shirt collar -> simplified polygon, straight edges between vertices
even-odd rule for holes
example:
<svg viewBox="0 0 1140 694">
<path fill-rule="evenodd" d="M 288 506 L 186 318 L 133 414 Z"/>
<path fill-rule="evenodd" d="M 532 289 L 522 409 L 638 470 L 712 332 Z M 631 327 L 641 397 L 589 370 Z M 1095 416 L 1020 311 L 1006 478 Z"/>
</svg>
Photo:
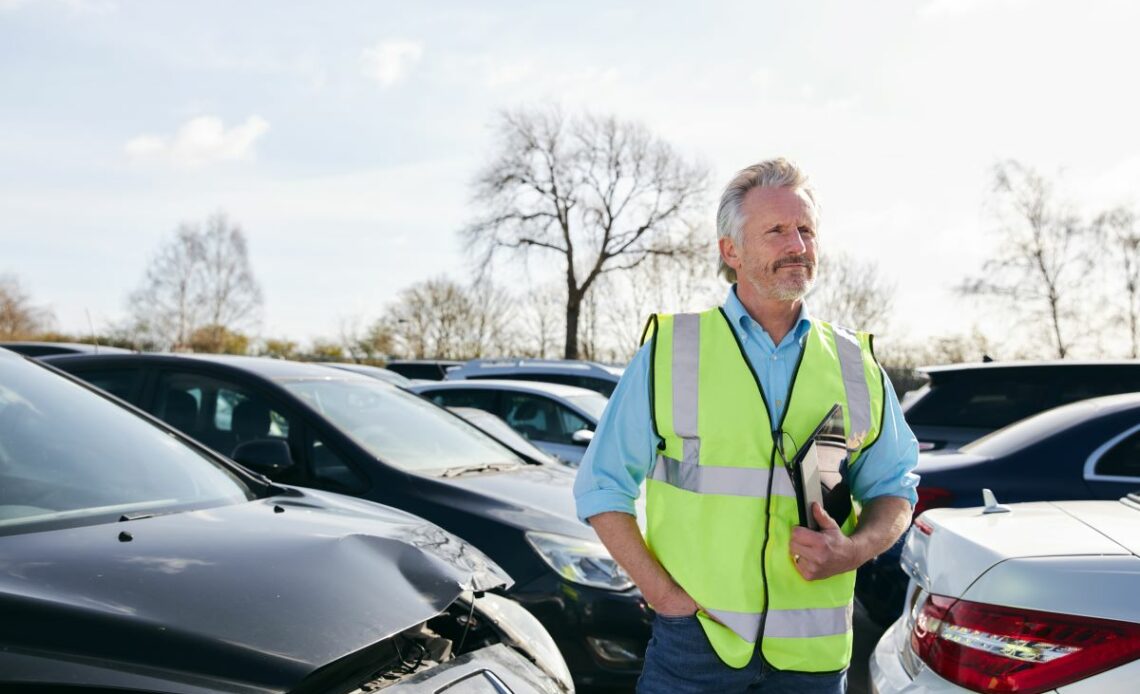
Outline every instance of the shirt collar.
<svg viewBox="0 0 1140 694">
<path fill-rule="evenodd" d="M 742 340 L 749 334 L 756 336 L 765 335 L 771 343 L 771 338 L 759 323 L 752 318 L 739 299 L 736 291 L 737 285 L 733 284 L 729 289 L 728 294 L 723 306 L 726 315 L 729 319 L 734 330 Z M 801 301 L 801 307 L 798 319 L 791 333 L 797 341 L 801 341 L 811 328 L 811 317 L 807 308 L 806 302 Z"/>
</svg>

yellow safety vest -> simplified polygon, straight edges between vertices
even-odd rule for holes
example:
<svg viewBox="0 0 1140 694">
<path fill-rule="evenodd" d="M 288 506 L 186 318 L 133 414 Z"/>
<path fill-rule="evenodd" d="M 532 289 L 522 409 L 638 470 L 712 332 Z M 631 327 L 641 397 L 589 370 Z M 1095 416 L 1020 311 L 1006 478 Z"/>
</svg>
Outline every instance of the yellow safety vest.
<svg viewBox="0 0 1140 694">
<path fill-rule="evenodd" d="M 816 581 L 805 581 L 794 567 L 789 547 L 792 528 L 798 524 L 798 508 L 790 477 L 776 450 L 776 437 L 782 439 L 784 457 L 789 460 L 835 403 L 843 405 L 851 469 L 881 432 L 885 380 L 872 352 L 871 336 L 812 320 L 781 423 L 770 422 L 766 396 L 725 313 L 719 308 L 696 314 L 657 315 L 651 318 L 645 334 L 654 341 L 650 370 L 652 418 L 660 441 L 658 455 L 647 481 L 647 546 L 660 563 L 703 610 L 697 615 L 713 648 L 726 664 L 739 669 L 749 664 L 758 643 L 765 659 L 778 670 L 833 672 L 849 665 L 852 643 L 853 571 Z M 856 525 L 855 505 L 841 528 L 849 535 Z"/>
</svg>

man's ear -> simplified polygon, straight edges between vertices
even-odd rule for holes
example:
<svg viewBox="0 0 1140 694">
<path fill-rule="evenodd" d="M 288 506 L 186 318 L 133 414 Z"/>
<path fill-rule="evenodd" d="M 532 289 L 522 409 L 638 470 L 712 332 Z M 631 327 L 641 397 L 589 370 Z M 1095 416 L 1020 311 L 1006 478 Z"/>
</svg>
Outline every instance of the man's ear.
<svg viewBox="0 0 1140 694">
<path fill-rule="evenodd" d="M 739 271 L 742 262 L 737 254 L 736 246 L 731 237 L 720 237 L 718 240 L 718 245 L 721 257 L 726 264 L 735 271 Z"/>
</svg>

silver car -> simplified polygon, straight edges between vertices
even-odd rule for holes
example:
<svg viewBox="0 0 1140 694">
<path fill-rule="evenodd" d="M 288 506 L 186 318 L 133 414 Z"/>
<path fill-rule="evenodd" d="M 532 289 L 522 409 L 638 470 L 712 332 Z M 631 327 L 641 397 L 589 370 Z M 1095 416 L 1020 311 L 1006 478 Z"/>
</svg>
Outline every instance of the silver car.
<svg viewBox="0 0 1140 694">
<path fill-rule="evenodd" d="M 1064 501 L 999 505 L 991 498 L 985 508 L 930 510 L 918 518 L 908 535 L 902 561 L 910 579 L 905 614 L 884 633 L 870 660 L 872 687 L 878 693 L 1025 692 L 1101 693 L 1137 691 L 1140 670 L 1140 495 L 1132 494 L 1118 501 Z"/>
<path fill-rule="evenodd" d="M 487 411 L 500 417 L 535 446 L 547 453 L 571 465 L 579 464 L 609 399 L 596 392 L 578 387 L 539 382 L 487 379 L 464 381 L 446 381 L 415 385 L 409 389 L 444 407 L 471 407 Z"/>
</svg>

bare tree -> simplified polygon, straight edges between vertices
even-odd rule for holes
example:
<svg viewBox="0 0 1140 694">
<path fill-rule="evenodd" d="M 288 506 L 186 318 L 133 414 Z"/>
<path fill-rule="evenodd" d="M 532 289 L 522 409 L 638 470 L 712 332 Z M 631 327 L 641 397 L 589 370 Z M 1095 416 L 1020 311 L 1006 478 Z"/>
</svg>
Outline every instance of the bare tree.
<svg viewBox="0 0 1140 694">
<path fill-rule="evenodd" d="M 589 115 L 566 117 L 558 110 L 522 110 L 500 114 L 499 127 L 500 142 L 490 164 L 479 173 L 474 183 L 474 200 L 483 212 L 462 231 L 470 249 L 479 253 L 485 268 L 500 250 L 528 255 L 537 250 L 556 259 L 563 267 L 565 287 L 565 358 L 578 357 L 579 324 L 584 300 L 599 277 L 606 273 L 632 269 L 651 257 L 685 257 L 697 252 L 700 242 L 687 220 L 699 207 L 708 176 L 703 168 L 682 158 L 672 147 L 637 123 Z"/>
<path fill-rule="evenodd" d="M 995 166 L 993 186 L 995 208 L 1001 225 L 998 230 L 1002 245 L 995 256 L 984 264 L 982 276 L 967 279 L 958 289 L 966 295 L 990 296 L 1005 300 L 1026 320 L 1046 320 L 1057 357 L 1065 358 L 1072 346 L 1064 331 L 1067 320 L 1073 316 L 1071 301 L 1082 292 L 1090 257 L 1081 241 L 1086 231 L 1075 214 L 1056 198 L 1052 183 L 1032 169 L 1011 159 Z"/>
<path fill-rule="evenodd" d="M 22 287 L 19 278 L 12 274 L 0 274 L 0 339 L 13 340 L 28 339 L 46 331 L 54 321 L 54 316 L 50 310 L 33 304 L 31 298 Z"/>
<path fill-rule="evenodd" d="M 895 285 L 884 277 L 876 262 L 869 260 L 859 260 L 844 251 L 822 253 L 820 260 L 817 284 L 807 299 L 813 314 L 830 321 L 853 328 L 878 332 L 885 331 L 892 310 Z"/>
<path fill-rule="evenodd" d="M 357 363 L 380 365 L 386 362 L 388 355 L 393 352 L 395 340 L 390 327 L 384 321 L 375 321 L 370 326 L 362 327 L 359 318 L 341 318 L 339 329 L 340 342 L 349 358 Z"/>
<path fill-rule="evenodd" d="M 561 282 L 554 282 L 531 287 L 520 300 L 519 317 L 518 323 L 522 331 L 517 344 L 517 350 L 520 355 L 541 358 L 552 358 L 557 355 L 558 345 L 564 342 L 564 332 L 565 326 L 564 313 L 565 301 L 562 296 Z"/>
<path fill-rule="evenodd" d="M 142 283 L 129 297 L 128 303 L 139 331 L 162 345 L 175 349 L 189 348 L 192 336 L 198 348 L 218 350 L 225 346 L 227 334 L 256 322 L 262 303 L 261 289 L 251 271 L 244 233 L 239 226 L 230 224 L 222 213 L 208 218 L 204 228 L 197 224 L 184 223 L 175 231 L 174 236 L 160 247 L 147 269 Z"/>
<path fill-rule="evenodd" d="M 1136 359 L 1140 354 L 1140 294 L 1140 231 L 1137 227 L 1137 214 L 1130 208 L 1122 206 L 1099 215 L 1094 225 L 1099 236 L 1113 247 L 1122 271 L 1121 280 L 1124 286 L 1126 303 L 1125 314 L 1127 316 L 1131 349 L 1130 356 Z"/>
<path fill-rule="evenodd" d="M 388 309 L 382 323 L 392 336 L 395 351 L 414 358 L 441 358 L 464 359 L 486 356 L 490 351 L 507 348 L 509 342 L 510 300 L 506 293 L 485 280 L 466 287 L 446 278 L 437 278 L 418 283 L 401 291 L 396 300 Z"/>
</svg>

